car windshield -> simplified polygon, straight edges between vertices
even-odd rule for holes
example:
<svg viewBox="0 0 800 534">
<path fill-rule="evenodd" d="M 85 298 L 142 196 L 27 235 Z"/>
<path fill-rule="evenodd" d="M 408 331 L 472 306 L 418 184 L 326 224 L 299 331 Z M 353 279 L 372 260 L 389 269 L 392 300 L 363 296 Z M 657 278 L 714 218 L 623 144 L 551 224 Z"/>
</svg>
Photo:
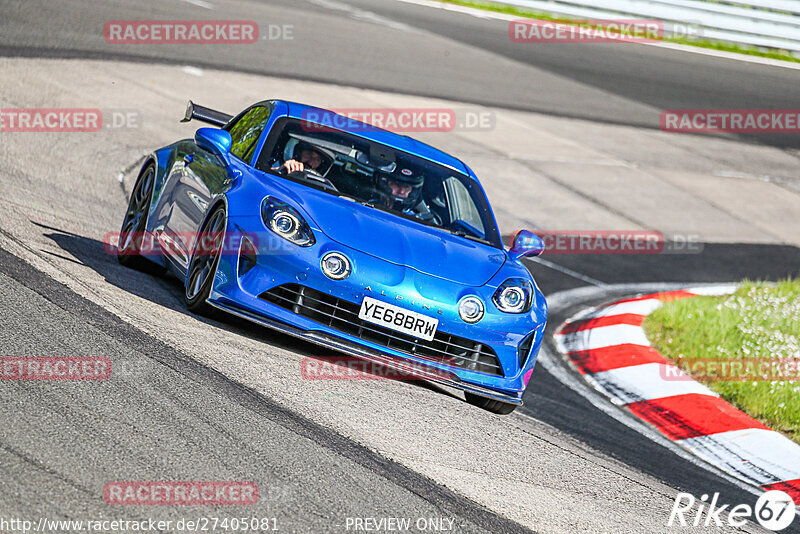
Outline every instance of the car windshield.
<svg viewBox="0 0 800 534">
<path fill-rule="evenodd" d="M 503 248 L 484 194 L 474 181 L 461 173 L 403 152 L 342 131 L 295 119 L 282 119 L 274 127 L 256 165 L 259 170 L 278 174 L 286 178 L 339 196 L 343 196 L 384 211 L 476 241 Z"/>
</svg>

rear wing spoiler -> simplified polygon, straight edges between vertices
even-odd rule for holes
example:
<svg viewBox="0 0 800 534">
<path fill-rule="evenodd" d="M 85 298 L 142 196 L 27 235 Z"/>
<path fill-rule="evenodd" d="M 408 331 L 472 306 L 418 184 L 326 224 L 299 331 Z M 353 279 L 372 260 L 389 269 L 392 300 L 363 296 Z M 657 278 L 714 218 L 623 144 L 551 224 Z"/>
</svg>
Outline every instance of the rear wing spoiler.
<svg viewBox="0 0 800 534">
<path fill-rule="evenodd" d="M 221 128 L 227 124 L 234 116 L 202 106 L 195 104 L 189 99 L 186 110 L 185 115 L 181 122 L 188 122 L 193 119 L 213 125 Z"/>
</svg>

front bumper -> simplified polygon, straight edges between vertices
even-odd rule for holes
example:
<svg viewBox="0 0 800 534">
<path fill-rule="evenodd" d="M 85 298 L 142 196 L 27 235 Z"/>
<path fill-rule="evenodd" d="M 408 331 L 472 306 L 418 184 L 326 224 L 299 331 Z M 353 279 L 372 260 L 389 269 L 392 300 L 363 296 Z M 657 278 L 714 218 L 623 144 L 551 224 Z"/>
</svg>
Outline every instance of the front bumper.
<svg viewBox="0 0 800 534">
<path fill-rule="evenodd" d="M 379 363 L 400 372 L 421 375 L 420 369 L 431 369 L 425 379 L 482 396 L 516 405 L 522 404 L 522 396 L 533 369 L 543 335 L 544 323 L 535 321 L 533 316 L 488 315 L 477 325 L 468 325 L 458 318 L 457 303 L 465 291 L 473 292 L 478 290 L 420 274 L 410 269 L 391 264 L 326 239 L 324 234 L 316 231 L 318 242 L 315 246 L 303 248 L 292 245 L 264 230 L 263 222 L 256 218 L 232 217 L 227 231 L 239 233 L 244 237 L 257 235 L 258 263 L 241 276 L 239 270 L 239 256 L 235 254 L 222 254 L 208 303 L 221 310 L 323 346 Z M 503 371 L 495 375 L 454 366 L 424 358 L 364 339 L 295 313 L 259 297 L 265 292 L 282 284 L 299 284 L 353 303 L 359 303 L 366 294 L 392 302 L 391 294 L 406 294 L 406 300 L 393 302 L 422 312 L 412 298 L 441 306 L 437 312 L 442 331 L 484 344 L 494 350 Z M 324 276 L 318 266 L 321 257 L 332 249 L 344 253 L 353 262 L 353 273 L 347 280 L 333 281 Z M 518 348 L 528 340 L 530 347 L 521 359 Z M 367 286 L 376 293 L 364 293 Z M 381 296 L 385 288 L 388 296 Z M 490 292 L 490 288 L 477 288 Z"/>
<path fill-rule="evenodd" d="M 331 348 L 378 363 L 399 373 L 413 375 L 434 382 L 492 399 L 516 405 L 522 405 L 522 393 L 516 394 L 506 393 L 460 380 L 457 375 L 450 373 L 450 378 L 443 377 L 441 371 L 426 373 L 421 365 L 414 365 L 409 361 L 385 354 L 356 343 L 319 331 L 305 331 L 264 316 L 253 313 L 232 303 L 224 304 L 218 302 L 208 301 L 213 307 L 264 326 L 269 327 L 327 348 Z"/>
</svg>

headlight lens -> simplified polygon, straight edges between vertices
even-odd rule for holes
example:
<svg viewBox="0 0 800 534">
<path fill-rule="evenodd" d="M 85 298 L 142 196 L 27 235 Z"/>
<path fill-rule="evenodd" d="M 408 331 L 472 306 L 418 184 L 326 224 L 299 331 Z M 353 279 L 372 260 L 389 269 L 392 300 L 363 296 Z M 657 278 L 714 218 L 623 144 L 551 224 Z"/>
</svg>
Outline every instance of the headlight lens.
<svg viewBox="0 0 800 534">
<path fill-rule="evenodd" d="M 467 296 L 461 300 L 458 307 L 460 316 L 466 323 L 475 323 L 481 320 L 484 314 L 484 307 L 483 303 L 479 298 L 472 296 Z"/>
<path fill-rule="evenodd" d="M 533 289 L 531 284 L 527 280 L 521 279 L 508 279 L 498 288 L 493 297 L 493 301 L 499 310 L 508 313 L 523 313 L 528 311 L 532 305 L 533 295 Z"/>
<path fill-rule="evenodd" d="M 321 267 L 325 275 L 334 280 L 341 280 L 347 278 L 351 272 L 351 266 L 349 260 L 343 254 L 336 252 L 331 252 L 324 256 L 321 261 Z"/>
<path fill-rule="evenodd" d="M 288 205 L 269 197 L 262 202 L 262 217 L 266 226 L 281 237 L 297 245 L 305 247 L 313 245 L 316 242 L 312 232 L 302 217 L 298 212 Z"/>
<path fill-rule="evenodd" d="M 292 214 L 284 212 L 277 212 L 270 221 L 271 228 L 282 236 L 289 236 L 294 235 L 297 231 L 297 229 L 300 225 L 299 220 Z"/>
</svg>

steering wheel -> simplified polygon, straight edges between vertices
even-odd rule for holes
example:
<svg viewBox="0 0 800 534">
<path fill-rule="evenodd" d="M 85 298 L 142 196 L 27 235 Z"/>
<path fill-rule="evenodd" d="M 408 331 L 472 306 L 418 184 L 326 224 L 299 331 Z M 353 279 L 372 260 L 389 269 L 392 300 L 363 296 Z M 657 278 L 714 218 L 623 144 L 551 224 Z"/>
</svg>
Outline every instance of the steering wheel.
<svg viewBox="0 0 800 534">
<path fill-rule="evenodd" d="M 420 214 L 416 217 L 425 222 L 430 222 L 434 225 L 438 227 L 442 227 L 443 223 L 441 216 L 434 212 L 432 210 L 426 214 Z"/>
<path fill-rule="evenodd" d="M 374 189 L 369 192 L 369 197 L 367 201 L 370 204 L 384 206 L 388 207 L 392 207 L 394 203 L 394 199 L 387 193 L 378 189 Z"/>
<path fill-rule="evenodd" d="M 316 171 L 310 168 L 305 168 L 301 171 L 297 171 L 287 174 L 287 168 L 283 164 L 278 170 L 279 174 L 286 175 L 291 178 L 298 179 L 310 179 L 322 184 L 327 188 L 333 191 L 338 191 L 338 188 L 328 179 Z"/>
</svg>

